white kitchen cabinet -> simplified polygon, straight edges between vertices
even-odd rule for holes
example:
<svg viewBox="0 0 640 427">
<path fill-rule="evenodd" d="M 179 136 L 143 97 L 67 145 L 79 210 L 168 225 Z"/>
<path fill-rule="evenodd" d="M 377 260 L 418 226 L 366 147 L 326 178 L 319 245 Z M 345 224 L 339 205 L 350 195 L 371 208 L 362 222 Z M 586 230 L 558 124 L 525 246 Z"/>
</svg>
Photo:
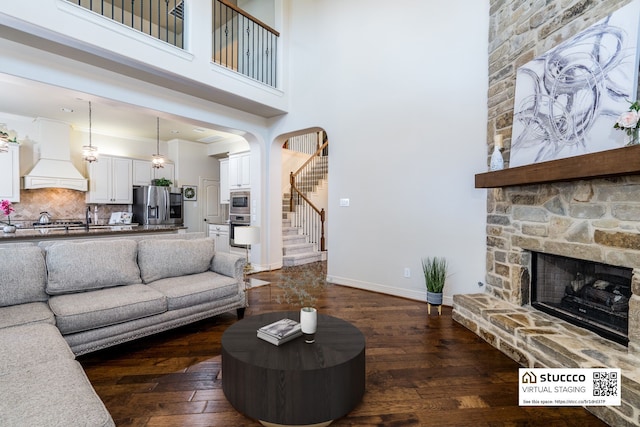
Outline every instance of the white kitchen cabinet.
<svg viewBox="0 0 640 427">
<path fill-rule="evenodd" d="M 165 178 L 171 181 L 173 187 L 177 186 L 175 180 L 175 165 L 172 163 L 165 163 L 164 168 L 154 169 L 151 161 L 133 159 L 133 186 L 152 185 L 153 179 Z"/>
<path fill-rule="evenodd" d="M 107 156 L 99 156 L 99 161 L 88 164 L 89 176 L 89 190 L 87 194 L 87 203 L 106 204 L 132 204 L 133 200 L 133 166 L 132 159 Z"/>
<path fill-rule="evenodd" d="M 214 247 L 216 252 L 230 253 L 229 234 L 229 225 L 215 224 L 209 224 L 208 231 L 208 236 L 214 238 L 215 245 Z"/>
<path fill-rule="evenodd" d="M 153 171 L 154 175 L 154 179 L 158 179 L 163 178 L 170 180 L 172 182 L 171 187 L 178 187 L 175 178 L 175 165 L 172 163 L 165 163 L 163 168 L 155 169 Z"/>
<path fill-rule="evenodd" d="M 243 153 L 234 154 L 229 156 L 229 184 L 230 190 L 241 189 L 246 189 L 250 188 L 250 152 L 245 152 Z"/>
<path fill-rule="evenodd" d="M 151 161 L 134 159 L 132 160 L 133 172 L 133 186 L 139 186 L 150 185 L 153 178 L 153 170 Z"/>
<path fill-rule="evenodd" d="M 20 196 L 19 145 L 10 143 L 9 144 L 9 151 L 5 153 L 0 153 L 0 199 L 6 199 L 12 202 L 20 202 Z"/>
<path fill-rule="evenodd" d="M 229 173 L 229 158 L 220 159 L 220 180 L 219 178 L 220 186 L 220 204 L 230 204 L 230 196 Z"/>
</svg>

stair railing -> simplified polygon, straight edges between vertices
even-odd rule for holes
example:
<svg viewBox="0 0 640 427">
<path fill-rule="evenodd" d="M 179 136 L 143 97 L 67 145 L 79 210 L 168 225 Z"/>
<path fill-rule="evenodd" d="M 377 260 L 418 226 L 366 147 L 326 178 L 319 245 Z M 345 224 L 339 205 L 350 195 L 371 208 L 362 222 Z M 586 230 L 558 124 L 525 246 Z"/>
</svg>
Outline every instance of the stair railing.
<svg viewBox="0 0 640 427">
<path fill-rule="evenodd" d="M 290 212 L 296 212 L 297 217 L 302 229 L 302 234 L 308 236 L 309 242 L 318 245 L 320 251 L 325 251 L 325 231 L 324 226 L 326 214 L 324 208 L 318 208 L 306 195 L 308 188 L 303 182 L 306 175 L 310 175 L 311 171 L 318 168 L 318 164 L 325 155 L 328 144 L 327 139 L 306 162 L 295 172 L 290 172 Z"/>
</svg>

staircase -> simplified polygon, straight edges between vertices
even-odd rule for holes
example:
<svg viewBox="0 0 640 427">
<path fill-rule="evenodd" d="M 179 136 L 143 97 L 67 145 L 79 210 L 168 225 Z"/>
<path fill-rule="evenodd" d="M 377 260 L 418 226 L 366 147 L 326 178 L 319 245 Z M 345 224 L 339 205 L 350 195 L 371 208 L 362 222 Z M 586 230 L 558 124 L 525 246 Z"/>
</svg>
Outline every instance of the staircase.
<svg viewBox="0 0 640 427">
<path fill-rule="evenodd" d="M 308 237 L 300 233 L 299 227 L 292 226 L 292 219 L 283 219 L 282 233 L 283 237 L 283 267 L 296 266 L 326 260 L 326 252 L 318 251 L 313 243 L 308 243 Z"/>
<path fill-rule="evenodd" d="M 290 212 L 291 197 L 290 193 L 284 193 L 282 202 L 283 220 L 282 230 L 283 240 L 283 266 L 287 267 L 301 265 L 319 261 L 326 261 L 326 251 L 321 251 L 317 236 L 309 236 L 304 234 L 303 230 L 307 215 L 300 205 L 295 204 Z M 326 191 L 327 167 L 327 156 L 319 156 L 309 169 L 305 170 L 297 179 L 297 188 L 307 198 L 316 204 L 318 189 Z M 293 199 L 301 201 L 299 197 Z"/>
</svg>

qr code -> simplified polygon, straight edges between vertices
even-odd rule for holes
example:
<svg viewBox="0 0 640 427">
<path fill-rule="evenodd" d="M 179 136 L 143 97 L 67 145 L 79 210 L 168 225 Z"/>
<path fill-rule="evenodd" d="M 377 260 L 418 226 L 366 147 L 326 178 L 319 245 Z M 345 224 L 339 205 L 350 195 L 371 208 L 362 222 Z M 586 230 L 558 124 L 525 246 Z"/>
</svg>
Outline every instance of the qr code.
<svg viewBox="0 0 640 427">
<path fill-rule="evenodd" d="M 610 372 L 600 372 L 596 371 L 598 372 L 593 372 L 593 396 L 598 396 L 602 397 L 611 396 L 617 396 L 619 387 L 619 378 L 616 371 Z"/>
</svg>

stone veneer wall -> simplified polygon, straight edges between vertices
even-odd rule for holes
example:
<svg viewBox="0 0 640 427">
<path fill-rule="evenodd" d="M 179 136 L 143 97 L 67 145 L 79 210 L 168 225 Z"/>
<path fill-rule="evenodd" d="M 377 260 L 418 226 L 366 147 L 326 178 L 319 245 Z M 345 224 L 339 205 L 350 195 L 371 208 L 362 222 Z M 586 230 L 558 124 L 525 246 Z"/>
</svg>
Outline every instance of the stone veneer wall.
<svg viewBox="0 0 640 427">
<path fill-rule="evenodd" d="M 519 305 L 529 303 L 529 292 L 531 272 L 530 250 L 630 268 L 634 269 L 629 314 L 629 351 L 640 356 L 640 177 L 626 177 L 607 180 L 595 180 L 504 188 L 489 191 L 489 213 L 487 220 L 487 292 L 506 301 Z"/>
<path fill-rule="evenodd" d="M 453 318 L 524 366 L 557 367 L 621 367 L 623 374 L 622 407 L 588 407 L 590 411 L 612 425 L 640 425 L 640 376 L 637 367 L 640 363 L 640 177 L 622 177 L 616 178 L 508 187 L 488 190 L 487 217 L 487 262 L 486 290 L 484 294 L 454 296 Z M 516 73 L 517 68 L 598 21 L 631 1 L 563 0 L 491 0 L 490 4 L 488 121 L 487 132 L 487 165 L 493 149 L 493 134 L 502 133 L 505 143 L 505 166 L 508 167 Z M 629 348 L 607 341 L 593 333 L 569 324 L 528 307 L 531 264 L 530 251 L 537 251 L 634 268 L 630 306 Z"/>
<path fill-rule="evenodd" d="M 487 289 L 490 293 L 513 303 L 522 304 L 528 302 L 529 262 L 527 250 L 534 250 L 633 268 L 640 266 L 640 180 L 636 176 L 606 180 L 593 180 L 488 190 L 487 243 Z M 489 87 L 488 156 L 493 150 L 493 135 L 498 132 L 505 136 L 505 158 L 508 164 L 516 74 L 517 68 L 630 2 L 630 0 L 611 1 L 579 0 L 491 0 L 489 40 Z M 635 328 L 630 327 L 631 348 L 640 353 L 640 286 L 633 286 L 631 321 Z"/>
<path fill-rule="evenodd" d="M 493 136 L 497 133 L 503 134 L 505 147 L 503 152 L 506 167 L 508 163 L 515 91 L 516 69 L 537 57 L 579 32 L 592 25 L 612 12 L 631 2 L 630 0 L 490 0 L 489 58 L 488 122 L 487 133 L 488 149 L 487 153 L 488 159 L 493 150 Z"/>
</svg>

